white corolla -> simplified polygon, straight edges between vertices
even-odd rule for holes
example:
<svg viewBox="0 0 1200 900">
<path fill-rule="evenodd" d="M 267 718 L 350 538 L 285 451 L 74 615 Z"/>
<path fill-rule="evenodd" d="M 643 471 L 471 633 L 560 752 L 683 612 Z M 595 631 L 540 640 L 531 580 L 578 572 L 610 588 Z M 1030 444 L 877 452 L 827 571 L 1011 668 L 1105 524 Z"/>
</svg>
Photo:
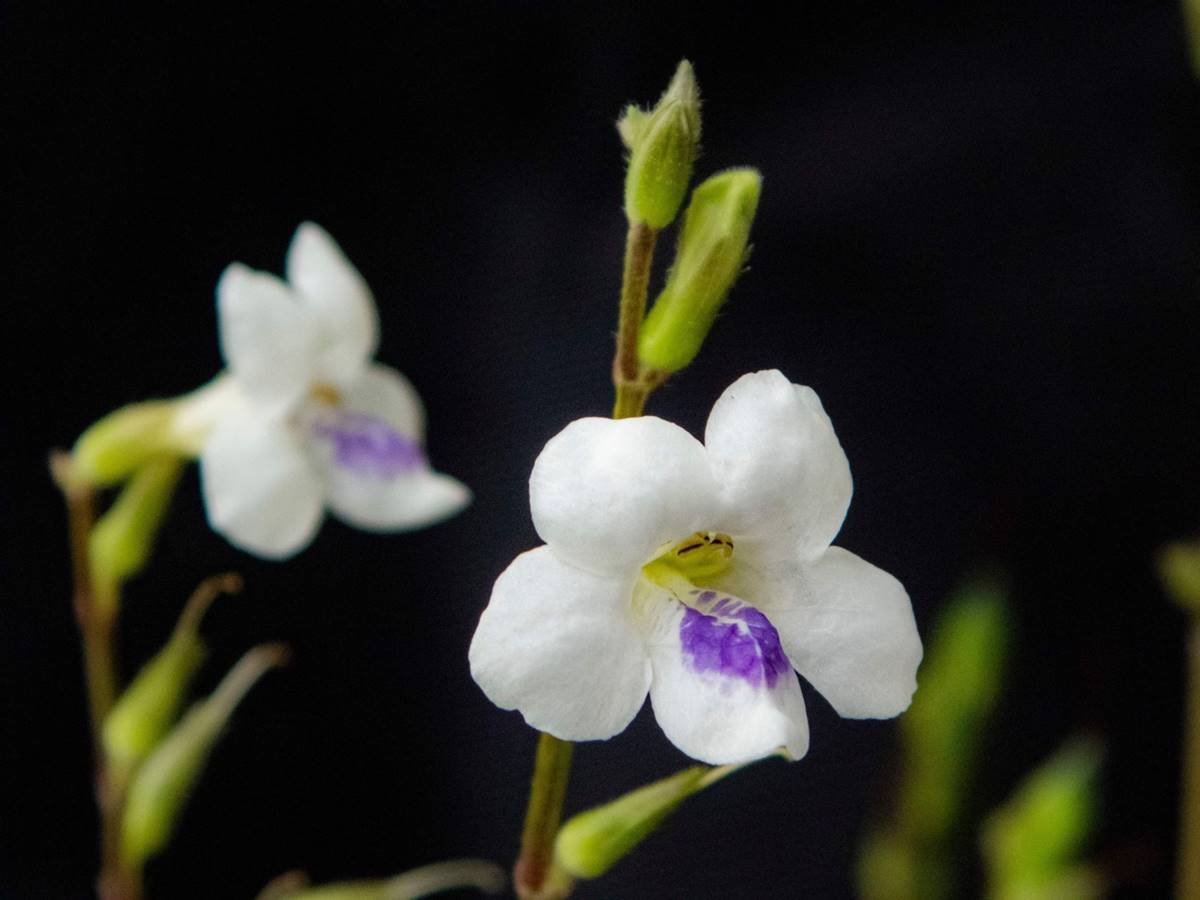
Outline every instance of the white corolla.
<svg viewBox="0 0 1200 900">
<path fill-rule="evenodd" d="M 287 280 L 234 263 L 226 269 L 217 286 L 220 344 L 228 371 L 179 403 L 171 427 L 178 441 L 193 443 L 199 455 L 204 498 L 211 525 L 238 547 L 260 556 L 281 559 L 292 555 L 311 542 L 327 509 L 351 525 L 370 530 L 408 530 L 431 524 L 460 511 L 470 500 L 470 491 L 457 480 L 432 470 L 422 449 L 424 414 L 418 394 L 400 372 L 372 361 L 379 341 L 378 315 L 369 287 L 329 235 L 316 224 L 301 224 L 286 256 Z"/>
<path fill-rule="evenodd" d="M 745 375 L 725 391 L 710 413 L 703 445 L 680 427 L 651 416 L 619 420 L 588 418 L 575 421 L 547 443 L 532 469 L 530 496 L 534 526 L 546 545 L 520 555 L 497 580 L 470 647 L 471 674 L 498 707 L 519 710 L 530 725 L 565 740 L 605 739 L 625 729 L 649 695 L 658 724 L 680 751 L 713 765 L 746 761 L 781 750 L 798 759 L 807 751 L 809 734 L 797 670 L 846 718 L 889 718 L 906 709 L 916 686 L 915 673 L 923 652 L 908 596 L 896 578 L 831 543 L 847 512 L 852 486 L 847 460 L 815 392 L 791 383 L 777 370 Z"/>
</svg>

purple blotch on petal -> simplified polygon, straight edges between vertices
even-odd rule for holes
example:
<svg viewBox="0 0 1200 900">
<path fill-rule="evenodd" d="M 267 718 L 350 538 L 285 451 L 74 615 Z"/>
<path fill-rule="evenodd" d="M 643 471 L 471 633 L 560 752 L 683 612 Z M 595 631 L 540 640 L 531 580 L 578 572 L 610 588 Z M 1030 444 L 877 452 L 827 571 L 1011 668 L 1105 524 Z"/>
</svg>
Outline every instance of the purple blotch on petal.
<svg viewBox="0 0 1200 900">
<path fill-rule="evenodd" d="M 387 479 L 422 468 L 427 462 L 419 444 L 398 432 L 380 419 L 358 412 L 340 412 L 331 419 L 320 419 L 312 425 L 313 435 L 332 441 L 334 461 L 337 465 L 360 474 Z"/>
<path fill-rule="evenodd" d="M 685 659 L 696 672 L 715 672 L 728 677 L 740 678 L 756 688 L 764 683 L 769 690 L 791 667 L 781 647 L 777 631 L 760 611 L 750 606 L 741 606 L 724 615 L 707 615 L 689 607 L 685 608 L 684 616 L 680 626 L 680 638 Z M 738 600 L 724 596 L 713 612 L 724 605 L 726 609 L 737 606 Z"/>
</svg>

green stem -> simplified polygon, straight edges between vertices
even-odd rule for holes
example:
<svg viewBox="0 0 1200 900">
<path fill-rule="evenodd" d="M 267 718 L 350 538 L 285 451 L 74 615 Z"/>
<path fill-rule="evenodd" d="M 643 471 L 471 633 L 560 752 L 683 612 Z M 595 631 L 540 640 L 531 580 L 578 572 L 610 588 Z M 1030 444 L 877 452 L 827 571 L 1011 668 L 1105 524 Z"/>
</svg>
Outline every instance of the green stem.
<svg viewBox="0 0 1200 900">
<path fill-rule="evenodd" d="M 551 867 L 554 840 L 561 822 L 562 810 L 569 777 L 573 744 L 542 732 L 539 740 L 522 838 L 520 855 L 514 867 L 513 878 L 517 894 L 524 900 L 543 900 L 557 895 L 548 892 L 547 875 Z"/>
<path fill-rule="evenodd" d="M 96 520 L 96 501 L 94 489 L 75 474 L 69 453 L 54 453 L 50 459 L 51 473 L 66 502 L 73 584 L 73 609 L 80 634 L 93 752 L 95 793 L 100 820 L 100 871 L 96 880 L 100 900 L 140 900 L 142 893 L 141 873 L 127 871 L 121 864 L 119 850 L 120 826 L 125 788 L 110 767 L 102 743 L 103 724 L 116 699 L 118 688 L 115 642 L 117 602 L 115 596 L 103 597 L 92 580 L 88 540 Z"/>
<path fill-rule="evenodd" d="M 1192 900 L 1200 896 L 1200 619 L 1193 617 L 1189 627 L 1186 643 L 1187 677 L 1183 759 L 1183 788 L 1181 797 L 1176 896 L 1179 900 Z"/>
</svg>

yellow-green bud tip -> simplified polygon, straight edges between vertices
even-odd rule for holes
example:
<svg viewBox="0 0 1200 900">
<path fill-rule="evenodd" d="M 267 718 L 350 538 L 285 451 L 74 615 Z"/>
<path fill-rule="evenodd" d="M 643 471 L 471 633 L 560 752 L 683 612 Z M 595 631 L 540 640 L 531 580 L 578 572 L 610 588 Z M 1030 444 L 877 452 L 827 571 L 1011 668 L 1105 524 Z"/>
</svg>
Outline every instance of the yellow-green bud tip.
<svg viewBox="0 0 1200 900">
<path fill-rule="evenodd" d="M 676 372 L 695 358 L 732 286 L 744 268 L 749 252 L 749 237 L 761 193 L 762 177 L 756 169 L 738 168 L 719 173 L 707 179 L 695 189 L 684 220 L 674 261 L 665 286 L 642 327 L 639 338 L 639 359 L 646 368 L 666 372 Z"/>
<path fill-rule="evenodd" d="M 684 60 L 679 65 L 669 86 L 652 110 L 645 112 L 634 106 L 627 107 L 617 126 L 623 142 L 630 151 L 625 188 L 626 215 L 631 223 L 643 223 L 655 229 L 661 229 L 673 221 L 685 197 L 699 145 L 701 129 L 699 91 L 690 62 Z"/>
<path fill-rule="evenodd" d="M 693 766 L 667 778 L 635 790 L 609 803 L 575 816 L 560 828 L 555 845 L 555 858 L 558 865 L 576 878 L 594 878 L 603 874 L 653 832 L 661 822 L 687 798 L 706 785 L 705 775 L 710 771 L 704 766 Z"/>
<path fill-rule="evenodd" d="M 1157 555 L 1156 561 L 1159 576 L 1168 595 L 1178 606 L 1192 613 L 1200 613 L 1200 542 L 1176 542 L 1163 547 Z"/>
</svg>

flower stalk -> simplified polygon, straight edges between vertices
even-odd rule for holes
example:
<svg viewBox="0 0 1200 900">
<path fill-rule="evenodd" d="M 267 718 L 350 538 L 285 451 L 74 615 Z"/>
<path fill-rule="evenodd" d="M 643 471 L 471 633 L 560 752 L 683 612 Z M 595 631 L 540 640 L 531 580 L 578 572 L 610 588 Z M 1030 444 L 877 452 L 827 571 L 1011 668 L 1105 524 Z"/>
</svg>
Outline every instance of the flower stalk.
<svg viewBox="0 0 1200 900">
<path fill-rule="evenodd" d="M 1193 615 L 1189 626 L 1186 646 L 1187 674 L 1184 746 L 1183 753 L 1183 788 L 1181 796 L 1176 895 L 1179 899 L 1200 897 L 1200 621 Z"/>
<path fill-rule="evenodd" d="M 73 609 L 80 634 L 93 753 L 95 794 L 100 821 L 100 869 L 96 889 L 101 900 L 140 900 L 142 894 L 141 873 L 125 869 L 120 860 L 120 833 L 125 787 L 113 772 L 103 748 L 102 734 L 104 722 L 115 702 L 118 691 L 115 639 L 117 603 L 100 603 L 93 586 L 90 541 L 96 518 L 95 490 L 88 481 L 76 475 L 70 453 L 54 452 L 50 459 L 51 476 L 63 495 L 67 510 L 73 586 Z"/>
<path fill-rule="evenodd" d="M 653 386 L 641 370 L 638 358 L 638 343 L 639 331 L 644 318 L 654 251 L 657 239 L 658 231 L 642 222 L 632 222 L 628 229 L 621 291 L 619 303 L 618 326 L 613 371 L 613 379 L 616 395 L 613 418 L 622 418 L 640 415 L 646 399 Z"/>
</svg>

